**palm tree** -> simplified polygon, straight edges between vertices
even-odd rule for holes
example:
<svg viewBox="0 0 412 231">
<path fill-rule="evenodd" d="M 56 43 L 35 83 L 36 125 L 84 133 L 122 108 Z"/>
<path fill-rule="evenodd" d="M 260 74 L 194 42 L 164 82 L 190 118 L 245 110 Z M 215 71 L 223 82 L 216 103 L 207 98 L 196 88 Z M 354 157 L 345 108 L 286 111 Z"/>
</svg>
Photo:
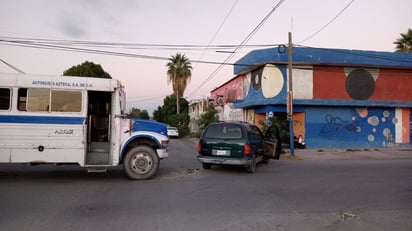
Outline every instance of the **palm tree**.
<svg viewBox="0 0 412 231">
<path fill-rule="evenodd" d="M 168 68 L 167 72 L 168 78 L 168 84 L 172 81 L 173 93 L 176 97 L 176 101 L 177 113 L 178 115 L 180 112 L 180 99 L 183 95 L 187 85 L 190 81 L 192 69 L 191 63 L 188 58 L 186 58 L 184 54 L 177 53 L 176 55 L 171 57 L 166 65 Z"/>
<path fill-rule="evenodd" d="M 399 52 L 406 52 L 411 53 L 412 51 L 412 29 L 408 29 L 408 32 L 404 34 L 401 33 L 401 38 L 399 38 L 393 43 L 396 44 L 396 51 Z"/>
</svg>

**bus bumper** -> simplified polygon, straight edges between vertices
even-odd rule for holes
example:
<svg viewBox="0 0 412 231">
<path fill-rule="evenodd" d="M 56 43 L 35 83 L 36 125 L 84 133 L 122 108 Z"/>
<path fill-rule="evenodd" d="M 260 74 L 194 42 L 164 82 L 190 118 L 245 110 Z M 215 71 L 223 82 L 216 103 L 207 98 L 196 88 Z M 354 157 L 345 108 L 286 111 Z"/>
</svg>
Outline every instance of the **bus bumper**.
<svg viewBox="0 0 412 231">
<path fill-rule="evenodd" d="M 157 149 L 157 152 L 159 159 L 163 159 L 168 157 L 168 149 L 166 148 L 162 149 Z"/>
</svg>

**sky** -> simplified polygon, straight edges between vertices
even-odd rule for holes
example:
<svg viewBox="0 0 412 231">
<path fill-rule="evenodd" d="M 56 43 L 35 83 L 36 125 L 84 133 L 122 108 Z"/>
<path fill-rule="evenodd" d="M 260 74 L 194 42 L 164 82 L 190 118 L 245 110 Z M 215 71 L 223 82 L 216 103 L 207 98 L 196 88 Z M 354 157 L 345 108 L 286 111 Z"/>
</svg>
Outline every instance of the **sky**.
<svg viewBox="0 0 412 231">
<path fill-rule="evenodd" d="M 2 0 L 0 11 L 0 59 L 29 74 L 60 75 L 69 68 L 87 61 L 99 64 L 114 78 L 120 80 L 126 87 L 128 106 L 148 110 L 150 114 L 162 104 L 164 98 L 172 93 L 172 86 L 168 84 L 166 63 L 171 56 L 179 52 L 185 55 L 192 63 L 192 78 L 183 96 L 188 100 L 207 98 L 212 90 L 234 77 L 232 64 L 252 50 L 261 49 L 260 45 L 271 45 L 288 44 L 288 32 L 292 32 L 292 42 L 296 45 L 325 48 L 333 48 L 384 51 L 393 52 L 395 47 L 393 43 L 412 26 L 412 0 L 313 0 L 309 1 L 293 0 L 108 0 Z M 40 39 L 74 41 L 83 41 L 89 43 L 101 42 L 115 44 L 130 44 L 134 46 L 96 47 L 79 47 L 86 49 L 92 49 L 129 54 L 129 57 L 116 55 L 98 54 L 51 49 L 42 49 L 12 45 L 3 41 L 9 37 L 21 39 Z M 17 72 L 0 61 L 0 72 L 7 73 Z M 231 49 L 223 49 L 222 45 L 232 45 Z M 218 65 L 225 62 L 229 65 Z"/>
</svg>

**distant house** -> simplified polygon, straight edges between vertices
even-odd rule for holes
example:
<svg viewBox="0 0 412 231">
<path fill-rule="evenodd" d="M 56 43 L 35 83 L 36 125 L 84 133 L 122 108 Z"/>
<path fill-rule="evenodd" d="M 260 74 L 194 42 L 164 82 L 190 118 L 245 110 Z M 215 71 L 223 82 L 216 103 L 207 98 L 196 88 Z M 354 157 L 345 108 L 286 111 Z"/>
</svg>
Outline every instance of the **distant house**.
<svg viewBox="0 0 412 231">
<path fill-rule="evenodd" d="M 412 53 L 399 53 L 337 49 L 294 47 L 293 52 L 292 84 L 293 88 L 293 110 L 294 134 L 303 136 L 308 148 L 327 147 L 385 147 L 389 145 L 411 145 L 412 127 Z M 285 122 L 286 118 L 288 86 L 288 70 L 287 65 L 288 59 L 287 48 L 283 47 L 252 51 L 236 62 L 234 66 L 235 77 L 211 92 L 211 96 L 222 110 L 221 115 L 225 119 L 243 120 L 252 123 L 258 124 L 260 120 L 265 121 L 272 116 L 276 116 Z"/>
<path fill-rule="evenodd" d="M 231 120 L 236 121 L 243 121 L 243 110 L 238 108 L 234 108 L 234 101 L 239 100 L 244 98 L 243 91 L 244 93 L 243 84 L 243 78 L 237 76 L 228 81 L 222 85 L 211 91 L 211 99 L 213 99 L 214 105 L 218 112 L 219 120 L 226 121 Z"/>
<path fill-rule="evenodd" d="M 194 99 L 196 100 L 191 100 L 189 103 L 189 118 L 190 116 L 189 128 L 191 133 L 198 133 L 200 132 L 199 127 L 199 122 L 200 118 L 207 110 L 211 102 L 209 99 Z"/>
</svg>

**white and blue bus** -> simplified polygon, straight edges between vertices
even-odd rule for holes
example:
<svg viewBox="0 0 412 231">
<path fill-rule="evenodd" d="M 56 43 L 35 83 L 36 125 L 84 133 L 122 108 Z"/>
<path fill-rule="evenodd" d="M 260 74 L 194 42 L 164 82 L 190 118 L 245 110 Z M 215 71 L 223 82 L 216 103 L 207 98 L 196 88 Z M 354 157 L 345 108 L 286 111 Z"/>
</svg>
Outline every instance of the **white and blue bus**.
<svg viewBox="0 0 412 231">
<path fill-rule="evenodd" d="M 31 75 L 23 74 L 8 74 L 0 73 L 0 163 L 18 163 L 39 164 L 43 163 L 68 164 L 75 163 L 90 170 L 104 170 L 108 167 L 123 164 L 127 176 L 133 179 L 148 179 L 155 176 L 159 167 L 159 160 L 168 157 L 168 143 L 167 128 L 165 124 L 147 120 L 139 120 L 129 119 L 125 112 L 125 95 L 124 88 L 119 81 L 111 79 L 84 77 Z"/>
</svg>

